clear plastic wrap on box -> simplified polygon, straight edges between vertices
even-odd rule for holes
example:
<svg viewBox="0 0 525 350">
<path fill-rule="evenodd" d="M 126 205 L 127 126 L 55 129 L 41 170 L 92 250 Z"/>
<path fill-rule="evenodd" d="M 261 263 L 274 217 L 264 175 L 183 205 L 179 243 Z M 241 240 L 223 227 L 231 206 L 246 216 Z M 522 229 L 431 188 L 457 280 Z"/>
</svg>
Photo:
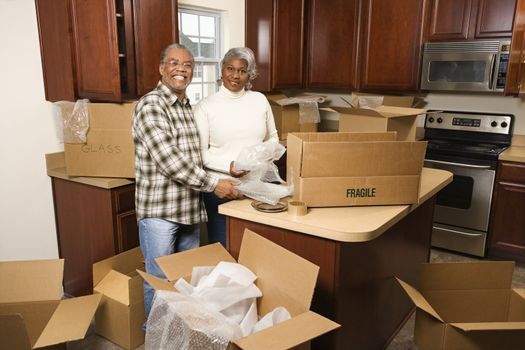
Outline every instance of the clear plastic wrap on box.
<svg viewBox="0 0 525 350">
<path fill-rule="evenodd" d="M 55 102 L 55 111 L 58 122 L 59 129 L 61 129 L 58 133 L 64 143 L 86 143 L 86 137 L 89 126 L 88 99 L 82 99 L 75 102 L 76 103 L 64 101 Z"/>
</svg>

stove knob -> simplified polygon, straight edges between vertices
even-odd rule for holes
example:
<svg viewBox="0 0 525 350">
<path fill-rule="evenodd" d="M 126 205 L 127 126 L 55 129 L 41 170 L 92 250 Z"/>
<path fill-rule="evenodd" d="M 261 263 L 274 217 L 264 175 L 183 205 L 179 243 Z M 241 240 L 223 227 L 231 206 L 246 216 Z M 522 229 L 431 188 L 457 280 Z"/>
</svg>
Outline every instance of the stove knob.
<svg viewBox="0 0 525 350">
<path fill-rule="evenodd" d="M 492 121 L 491 124 L 492 127 L 495 127 L 499 124 L 495 121 Z"/>
<path fill-rule="evenodd" d="M 431 123 L 434 122 L 434 118 L 433 117 L 429 117 L 428 121 Z"/>
<path fill-rule="evenodd" d="M 501 125 L 502 128 L 506 128 L 508 125 L 508 123 L 506 122 L 502 122 Z"/>
<path fill-rule="evenodd" d="M 443 121 L 443 120 L 440 116 L 437 120 L 438 123 L 442 123 Z"/>
</svg>

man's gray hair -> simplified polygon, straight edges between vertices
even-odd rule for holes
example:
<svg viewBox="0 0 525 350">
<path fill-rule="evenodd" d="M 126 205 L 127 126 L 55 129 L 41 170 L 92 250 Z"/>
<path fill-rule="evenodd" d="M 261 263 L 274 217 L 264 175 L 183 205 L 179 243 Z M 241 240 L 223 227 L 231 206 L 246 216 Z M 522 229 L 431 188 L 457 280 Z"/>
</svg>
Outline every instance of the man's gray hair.
<svg viewBox="0 0 525 350">
<path fill-rule="evenodd" d="M 226 53 L 221 61 L 221 71 L 229 60 L 234 59 L 244 59 L 247 63 L 247 67 L 249 78 L 248 76 L 248 81 L 244 87 L 248 90 L 252 88 L 251 81 L 255 79 L 258 74 L 256 68 L 255 56 L 252 50 L 246 47 L 235 47 L 237 48 L 232 48 Z"/>
<path fill-rule="evenodd" d="M 190 54 L 192 63 L 194 63 L 194 59 L 193 55 L 190 50 L 185 47 L 184 45 L 176 43 L 174 43 L 169 45 L 163 49 L 160 55 L 160 64 L 164 63 L 164 59 L 166 58 L 167 54 L 170 49 L 183 49 L 187 51 Z"/>
</svg>

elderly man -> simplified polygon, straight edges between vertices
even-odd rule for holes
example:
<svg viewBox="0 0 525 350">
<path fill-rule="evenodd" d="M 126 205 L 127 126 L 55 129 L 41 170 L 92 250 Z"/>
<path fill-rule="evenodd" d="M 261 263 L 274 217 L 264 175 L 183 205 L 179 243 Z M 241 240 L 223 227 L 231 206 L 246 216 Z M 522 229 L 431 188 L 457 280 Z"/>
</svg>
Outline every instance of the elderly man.
<svg viewBox="0 0 525 350">
<path fill-rule="evenodd" d="M 154 260 L 158 257 L 193 248 L 199 245 L 200 234 L 199 223 L 208 219 L 201 198 L 201 192 L 214 192 L 219 198 L 239 199 L 240 194 L 234 187 L 235 183 L 227 179 L 219 179 L 206 173 L 202 167 L 198 132 L 195 124 L 191 107 L 185 92 L 192 79 L 194 64 L 193 56 L 183 45 L 172 44 L 161 52 L 159 70 L 162 78 L 154 90 L 143 96 L 138 102 L 133 116 L 132 125 L 133 136 L 136 149 L 135 164 L 136 192 L 136 206 L 141 250 L 145 258 L 146 272 L 159 277 L 165 277 Z M 144 294 L 146 318 L 150 312 L 154 291 L 150 285 L 144 282 Z"/>
</svg>

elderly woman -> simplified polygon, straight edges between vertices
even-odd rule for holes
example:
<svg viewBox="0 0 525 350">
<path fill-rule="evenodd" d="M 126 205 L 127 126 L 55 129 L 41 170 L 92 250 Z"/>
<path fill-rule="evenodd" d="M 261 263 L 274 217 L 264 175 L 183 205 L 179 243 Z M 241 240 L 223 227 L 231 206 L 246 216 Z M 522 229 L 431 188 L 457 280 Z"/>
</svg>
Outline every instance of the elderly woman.
<svg viewBox="0 0 525 350">
<path fill-rule="evenodd" d="M 269 140 L 278 142 L 278 136 L 271 108 L 265 96 L 258 92 L 251 91 L 251 82 L 256 76 L 256 66 L 253 52 L 249 48 L 239 47 L 230 49 L 225 55 L 221 62 L 221 77 L 218 81 L 221 85 L 218 92 L 202 100 L 196 107 L 195 116 L 200 137 L 201 151 L 205 169 L 221 178 L 244 176 L 244 172 L 235 170 L 234 161 L 242 149 Z M 218 213 L 218 205 L 227 201 L 212 194 L 204 193 L 204 201 L 208 215 L 208 243 L 220 242 L 226 247 L 226 232 L 225 217 Z"/>
</svg>

